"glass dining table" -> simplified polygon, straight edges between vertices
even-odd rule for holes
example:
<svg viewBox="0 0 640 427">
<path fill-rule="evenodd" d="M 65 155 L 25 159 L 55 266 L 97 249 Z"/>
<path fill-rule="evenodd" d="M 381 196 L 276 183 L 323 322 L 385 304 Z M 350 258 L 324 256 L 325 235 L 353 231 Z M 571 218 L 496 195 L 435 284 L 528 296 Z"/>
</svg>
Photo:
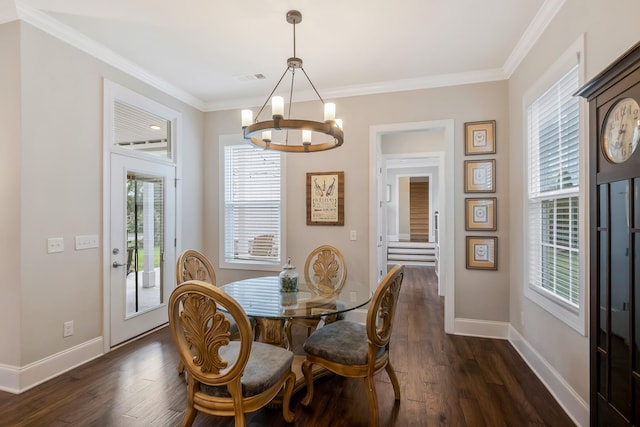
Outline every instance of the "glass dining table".
<svg viewBox="0 0 640 427">
<path fill-rule="evenodd" d="M 242 307 L 250 318 L 254 319 L 256 323 L 256 340 L 294 350 L 291 335 L 286 333 L 288 323 L 293 319 L 316 319 L 348 312 L 364 306 L 369 303 L 372 297 L 372 293 L 368 283 L 348 280 L 339 292 L 326 293 L 314 292 L 301 279 L 297 292 L 280 292 L 279 276 L 266 276 L 235 281 L 219 287 L 235 299 Z M 295 354 L 292 369 L 296 377 L 294 392 L 298 391 L 305 385 L 301 367 L 305 354 Z M 320 378 L 330 373 L 319 365 L 313 365 L 314 380 Z M 281 396 L 273 400 L 269 406 L 279 407 L 281 400 Z"/>
<path fill-rule="evenodd" d="M 336 315 L 360 308 L 368 303 L 372 296 L 368 283 L 356 281 L 347 280 L 343 288 L 337 293 L 327 293 L 315 292 L 301 281 L 296 292 L 280 292 L 279 276 L 266 276 L 235 281 L 219 287 L 235 299 L 242 307 L 248 316 L 256 320 L 256 340 L 288 348 L 292 348 L 292 343 L 287 338 L 285 332 L 286 322 L 293 318 L 314 319 Z"/>
</svg>

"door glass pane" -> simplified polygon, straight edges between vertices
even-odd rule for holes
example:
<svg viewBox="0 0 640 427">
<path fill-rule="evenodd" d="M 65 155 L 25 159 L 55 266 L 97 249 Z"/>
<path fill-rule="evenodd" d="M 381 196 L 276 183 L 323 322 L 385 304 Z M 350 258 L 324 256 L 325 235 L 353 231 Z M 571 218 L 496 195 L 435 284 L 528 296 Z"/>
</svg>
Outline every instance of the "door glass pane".
<svg viewBox="0 0 640 427">
<path fill-rule="evenodd" d="M 115 139 L 114 144 L 119 147 L 146 153 L 168 159 L 172 159 L 171 121 L 165 119 L 133 106 L 116 100 L 114 103 L 114 129 Z"/>
<path fill-rule="evenodd" d="M 599 201 L 600 201 L 599 208 L 599 221 L 598 226 L 603 227 L 607 227 L 608 213 L 608 187 L 605 183 L 604 185 L 598 185 Z"/>
<path fill-rule="evenodd" d="M 608 352 L 607 340 L 606 338 L 608 323 L 608 312 L 609 302 L 607 299 L 607 286 L 608 282 L 607 278 L 608 268 L 608 233 L 603 231 L 599 233 L 599 293 L 599 332 L 597 346 Z"/>
<path fill-rule="evenodd" d="M 611 219 L 610 224 L 611 252 L 610 256 L 611 262 L 610 276 L 611 296 L 611 329 L 609 356 L 610 370 L 609 386 L 611 404 L 627 417 L 630 415 L 628 401 L 631 391 L 630 387 L 629 374 L 631 368 L 629 355 L 630 335 L 629 327 L 630 287 L 630 264 L 629 189 L 630 181 L 624 180 L 610 184 L 610 211 Z"/>
<path fill-rule="evenodd" d="M 162 178 L 131 172 L 127 175 L 127 272 L 126 317 L 152 309 L 163 303 L 163 258 L 165 218 L 164 211 L 164 182 Z"/>
</svg>

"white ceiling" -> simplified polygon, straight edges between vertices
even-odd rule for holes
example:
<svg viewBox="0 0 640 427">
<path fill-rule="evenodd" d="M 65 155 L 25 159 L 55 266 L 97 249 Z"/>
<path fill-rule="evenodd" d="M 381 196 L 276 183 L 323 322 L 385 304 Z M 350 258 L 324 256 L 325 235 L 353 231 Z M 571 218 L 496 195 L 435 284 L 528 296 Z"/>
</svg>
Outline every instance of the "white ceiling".
<svg viewBox="0 0 640 427">
<path fill-rule="evenodd" d="M 295 9 L 302 13 L 302 22 L 296 26 L 296 54 L 303 59 L 305 70 L 325 100 L 346 96 L 506 79 L 565 0 L 341 0 L 0 0 L 0 22 L 9 20 L 7 10 L 13 9 L 18 17 L 97 56 L 200 109 L 206 111 L 261 105 L 286 68 L 286 59 L 293 55 L 293 27 L 284 20 L 288 10 Z M 314 99 L 310 88 L 299 72 L 295 78 L 305 92 L 296 89 L 294 100 Z M 247 80 L 246 76 L 264 74 L 265 80 Z"/>
</svg>

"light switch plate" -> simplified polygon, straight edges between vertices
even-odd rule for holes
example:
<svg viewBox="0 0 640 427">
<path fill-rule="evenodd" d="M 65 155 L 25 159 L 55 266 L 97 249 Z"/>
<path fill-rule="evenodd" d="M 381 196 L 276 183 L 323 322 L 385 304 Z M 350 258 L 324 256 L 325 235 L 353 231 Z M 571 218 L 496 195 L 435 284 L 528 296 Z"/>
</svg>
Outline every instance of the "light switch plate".
<svg viewBox="0 0 640 427">
<path fill-rule="evenodd" d="M 357 234 L 356 230 L 350 230 L 350 240 L 353 241 L 357 240 Z"/>
<path fill-rule="evenodd" d="M 98 235 L 80 235 L 75 237 L 75 249 L 80 250 L 93 248 L 97 248 L 99 245 L 99 239 Z"/>
<path fill-rule="evenodd" d="M 48 238 L 47 241 L 47 253 L 53 253 L 64 252 L 64 238 L 60 237 L 55 237 L 57 238 Z"/>
</svg>

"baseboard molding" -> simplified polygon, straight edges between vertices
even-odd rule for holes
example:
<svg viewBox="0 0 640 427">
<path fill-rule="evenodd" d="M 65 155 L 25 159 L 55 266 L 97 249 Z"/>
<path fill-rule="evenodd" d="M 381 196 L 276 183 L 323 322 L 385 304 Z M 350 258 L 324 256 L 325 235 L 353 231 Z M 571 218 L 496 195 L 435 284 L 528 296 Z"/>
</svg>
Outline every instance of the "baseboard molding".
<svg viewBox="0 0 640 427">
<path fill-rule="evenodd" d="M 98 357 L 103 354 L 103 338 L 99 337 L 94 339 L 80 344 L 33 363 L 20 367 L 5 365 L 0 365 L 0 390 L 15 394 L 19 394 L 32 388 L 46 381 Z"/>
<path fill-rule="evenodd" d="M 589 426 L 589 404 L 582 399 L 575 391 L 547 361 L 525 340 L 515 328 L 509 325 L 509 333 L 508 340 L 550 392 L 558 403 L 577 426 Z"/>
<path fill-rule="evenodd" d="M 460 335 L 499 339 L 508 339 L 509 323 L 505 322 L 491 321 L 487 321 L 472 319 L 456 318 L 454 321 L 454 334 Z"/>
</svg>

